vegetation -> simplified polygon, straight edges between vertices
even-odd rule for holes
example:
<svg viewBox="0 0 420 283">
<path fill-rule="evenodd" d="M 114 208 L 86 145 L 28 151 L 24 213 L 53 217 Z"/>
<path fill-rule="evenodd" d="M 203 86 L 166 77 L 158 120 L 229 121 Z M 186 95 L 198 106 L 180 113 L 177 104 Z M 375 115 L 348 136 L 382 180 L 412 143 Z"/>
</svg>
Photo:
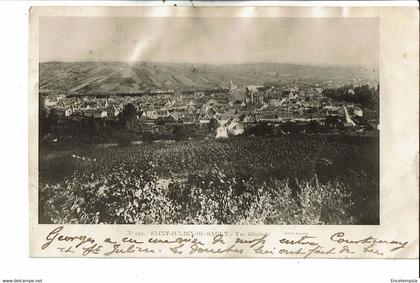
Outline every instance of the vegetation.
<svg viewBox="0 0 420 283">
<path fill-rule="evenodd" d="M 369 85 L 366 85 L 354 87 L 353 85 L 346 85 L 341 87 L 332 89 L 324 89 L 323 94 L 327 97 L 339 101 L 358 104 L 371 109 L 377 109 L 379 104 L 379 90 L 374 87 L 369 87 Z"/>
<path fill-rule="evenodd" d="M 263 137 L 232 138 L 224 141 L 206 140 L 179 141 L 176 145 L 172 143 L 157 143 L 119 147 L 97 148 L 61 153 L 39 154 L 46 157 L 40 160 L 40 223 L 136 223 L 159 224 L 165 223 L 238 224 L 379 224 L 379 192 L 378 138 L 340 135 L 287 135 L 278 137 Z"/>
<path fill-rule="evenodd" d="M 134 127 L 135 124 L 136 126 L 137 120 L 137 110 L 135 106 L 131 103 L 127 103 L 129 104 L 125 105 L 121 114 L 119 117 L 121 123 L 126 129 L 130 129 Z"/>
</svg>

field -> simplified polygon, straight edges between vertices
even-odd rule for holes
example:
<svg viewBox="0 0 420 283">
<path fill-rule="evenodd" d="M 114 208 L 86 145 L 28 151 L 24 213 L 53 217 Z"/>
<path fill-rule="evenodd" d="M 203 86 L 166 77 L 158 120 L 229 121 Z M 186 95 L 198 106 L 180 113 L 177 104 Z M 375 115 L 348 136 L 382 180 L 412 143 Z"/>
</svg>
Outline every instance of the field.
<svg viewBox="0 0 420 283">
<path fill-rule="evenodd" d="M 305 135 L 293 136 L 232 138 L 225 140 L 195 140 L 132 145 L 124 147 L 114 147 L 82 149 L 62 152 L 40 149 L 39 202 L 39 223 L 84 223 L 203 224 L 379 224 L 379 137 L 336 135 Z"/>
</svg>

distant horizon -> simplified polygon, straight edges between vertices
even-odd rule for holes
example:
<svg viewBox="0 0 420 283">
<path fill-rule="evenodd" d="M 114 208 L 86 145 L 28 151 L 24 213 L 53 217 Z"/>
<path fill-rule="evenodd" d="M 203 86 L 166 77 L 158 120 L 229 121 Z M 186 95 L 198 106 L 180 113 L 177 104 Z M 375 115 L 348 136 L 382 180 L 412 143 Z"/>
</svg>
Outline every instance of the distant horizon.
<svg viewBox="0 0 420 283">
<path fill-rule="evenodd" d="M 151 61 L 138 61 L 132 62 L 128 61 L 108 60 L 90 60 L 72 61 L 54 60 L 49 61 L 39 61 L 40 64 L 45 63 L 120 63 L 129 65 L 146 64 L 166 64 L 183 65 L 181 64 L 190 65 L 206 65 L 217 66 L 240 65 L 256 65 L 260 64 L 283 65 L 310 66 L 319 67 L 349 67 L 370 69 L 370 67 L 362 65 L 348 64 L 321 63 L 304 63 L 282 62 L 254 62 L 232 63 L 210 63 L 178 62 L 173 62 Z M 380 70 L 378 68 L 374 70 Z"/>
</svg>

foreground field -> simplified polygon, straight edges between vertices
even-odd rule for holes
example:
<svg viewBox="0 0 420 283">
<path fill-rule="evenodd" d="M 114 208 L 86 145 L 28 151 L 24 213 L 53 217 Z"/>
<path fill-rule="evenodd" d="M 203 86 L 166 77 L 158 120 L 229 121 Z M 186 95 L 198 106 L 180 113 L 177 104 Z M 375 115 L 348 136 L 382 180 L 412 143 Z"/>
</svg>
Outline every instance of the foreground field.
<svg viewBox="0 0 420 283">
<path fill-rule="evenodd" d="M 98 148 L 63 152 L 40 152 L 40 163 L 39 210 L 41 223 L 130 223 L 165 224 L 174 223 L 197 224 L 379 224 L 379 167 L 378 152 L 379 142 L 377 137 L 368 137 L 336 135 L 303 135 L 269 138 L 242 138 L 219 141 L 213 140 L 195 140 L 172 143 L 161 143 L 134 145 L 123 147 Z"/>
</svg>

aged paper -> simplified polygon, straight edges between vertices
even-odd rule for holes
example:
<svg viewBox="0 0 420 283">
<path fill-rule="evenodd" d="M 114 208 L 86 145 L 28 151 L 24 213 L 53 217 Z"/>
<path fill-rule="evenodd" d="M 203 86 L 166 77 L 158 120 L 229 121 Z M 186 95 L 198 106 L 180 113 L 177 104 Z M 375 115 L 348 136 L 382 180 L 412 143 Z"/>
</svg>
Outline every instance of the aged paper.
<svg viewBox="0 0 420 283">
<path fill-rule="evenodd" d="M 290 258 L 418 258 L 418 9 L 411 7 L 34 7 L 30 10 L 29 67 L 30 126 L 29 149 L 30 187 L 30 257 L 257 257 Z"/>
</svg>

